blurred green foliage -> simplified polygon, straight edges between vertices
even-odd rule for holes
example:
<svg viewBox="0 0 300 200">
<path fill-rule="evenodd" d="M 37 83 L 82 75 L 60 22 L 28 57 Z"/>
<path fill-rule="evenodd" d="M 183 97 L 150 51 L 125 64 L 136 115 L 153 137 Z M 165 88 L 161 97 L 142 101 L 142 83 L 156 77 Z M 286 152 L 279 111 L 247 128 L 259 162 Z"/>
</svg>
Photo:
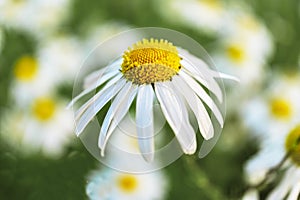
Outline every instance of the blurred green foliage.
<svg viewBox="0 0 300 200">
<path fill-rule="evenodd" d="M 23 156 L 13 150 L 13 148 L 0 139 L 0 199 L 26 199 L 33 200 L 86 199 L 85 191 L 86 177 L 91 170 L 96 168 L 98 163 L 85 149 L 82 144 L 78 142 L 69 147 L 65 155 L 59 159 L 48 159 L 39 154 L 28 156 Z M 257 150 L 252 140 L 240 134 L 238 143 L 231 148 L 224 149 L 220 141 L 211 154 L 204 159 L 198 160 L 194 157 L 185 156 L 165 169 L 170 178 L 170 191 L 167 199 L 173 200 L 224 199 L 235 199 L 241 196 L 246 187 L 243 177 L 243 163 Z M 61 31 L 79 35 L 85 35 L 87 30 L 94 25 L 113 20 L 122 21 L 137 27 L 154 26 L 169 28 L 185 33 L 199 42 L 205 47 L 215 39 L 187 27 L 170 24 L 160 18 L 157 12 L 158 5 L 151 1 L 133 0 L 129 1 L 111 0 L 74 0 L 71 7 L 72 13 L 70 17 L 64 24 Z M 270 62 L 270 67 L 297 69 L 300 49 L 299 0 L 282 1 L 264 0 L 252 0 L 246 2 L 254 8 L 255 13 L 263 19 L 273 35 L 276 44 L 275 53 Z M 9 102 L 9 90 L 13 63 L 22 54 L 35 54 L 36 41 L 25 33 L 5 29 L 5 44 L 4 49 L 0 56 L 0 101 L 1 115 L 3 110 L 8 108 Z M 61 93 L 71 98 L 71 86 L 61 88 Z M 237 130 L 231 135 L 222 137 L 236 136 L 241 132 Z M 198 178 L 194 182 L 194 176 Z"/>
</svg>

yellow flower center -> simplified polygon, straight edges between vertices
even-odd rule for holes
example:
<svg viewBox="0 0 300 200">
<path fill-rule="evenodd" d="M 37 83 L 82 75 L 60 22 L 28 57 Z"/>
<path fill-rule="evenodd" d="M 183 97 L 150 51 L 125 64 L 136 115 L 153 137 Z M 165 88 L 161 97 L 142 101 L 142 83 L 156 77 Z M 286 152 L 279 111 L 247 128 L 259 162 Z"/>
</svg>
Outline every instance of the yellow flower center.
<svg viewBox="0 0 300 200">
<path fill-rule="evenodd" d="M 290 153 L 290 156 L 293 162 L 298 165 L 300 166 L 300 125 L 299 125 L 289 133 L 286 139 L 285 145 L 286 151 Z"/>
<path fill-rule="evenodd" d="M 177 48 L 170 43 L 166 40 L 160 40 L 160 41 L 152 39 L 148 40 L 144 39 L 136 43 L 123 54 L 123 62 L 121 67 L 121 71 L 126 79 L 133 82 L 135 84 L 150 84 L 155 82 L 159 82 L 171 80 L 173 76 L 177 74 L 181 67 L 180 62 L 181 59 L 178 54 Z"/>
<path fill-rule="evenodd" d="M 283 119 L 288 119 L 290 118 L 292 114 L 292 110 L 290 102 L 288 100 L 281 98 L 276 98 L 271 100 L 270 107 L 271 112 L 276 118 Z"/>
<path fill-rule="evenodd" d="M 118 182 L 117 183 L 119 187 L 123 192 L 130 193 L 134 192 L 137 188 L 138 184 L 138 180 L 137 179 L 134 175 L 129 175 L 129 174 L 127 175 L 122 175 L 118 178 Z"/>
<path fill-rule="evenodd" d="M 52 99 L 46 98 L 38 98 L 40 99 L 36 99 L 33 105 L 33 113 L 36 118 L 41 121 L 46 121 L 52 118 L 55 112 L 55 103 Z"/>
<path fill-rule="evenodd" d="M 37 60 L 30 56 L 22 56 L 16 63 L 14 69 L 14 74 L 16 78 L 17 79 L 21 81 L 28 81 L 32 80 L 35 76 L 37 72 L 38 69 L 38 65 Z"/>
<path fill-rule="evenodd" d="M 245 53 L 244 49 L 241 45 L 233 44 L 234 45 L 229 45 L 226 50 L 228 56 L 233 62 L 240 63 L 245 59 Z"/>
</svg>

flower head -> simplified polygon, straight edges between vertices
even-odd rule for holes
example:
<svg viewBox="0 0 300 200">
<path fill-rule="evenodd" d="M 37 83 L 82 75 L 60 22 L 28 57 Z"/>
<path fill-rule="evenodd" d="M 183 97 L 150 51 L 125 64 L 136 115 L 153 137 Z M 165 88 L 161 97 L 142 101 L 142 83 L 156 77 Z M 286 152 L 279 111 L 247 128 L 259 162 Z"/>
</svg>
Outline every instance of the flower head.
<svg viewBox="0 0 300 200">
<path fill-rule="evenodd" d="M 193 154 L 196 150 L 196 138 L 195 131 L 191 125 L 189 119 L 188 109 L 190 108 L 196 117 L 201 134 L 206 139 L 212 138 L 214 134 L 213 124 L 205 105 L 212 111 L 221 127 L 223 126 L 224 120 L 222 115 L 217 105 L 207 91 L 212 92 L 221 103 L 222 101 L 222 91 L 215 78 L 229 78 L 234 79 L 234 77 L 219 73 L 210 69 L 204 61 L 194 56 L 182 49 L 165 40 L 148 39 L 144 39 L 135 44 L 124 53 L 122 58 L 118 59 L 105 68 L 93 73 L 86 78 L 89 86 L 70 103 L 70 106 L 79 99 L 99 86 L 103 86 L 95 95 L 76 111 L 75 116 L 77 124 L 77 136 L 81 133 L 94 116 L 113 98 L 111 105 L 102 123 L 98 144 L 103 156 L 107 140 L 128 111 L 135 98 L 136 98 L 136 117 L 137 131 L 139 146 L 143 156 L 147 161 L 151 161 L 154 155 L 153 126 L 153 103 L 156 98 L 160 104 L 163 113 L 170 126 L 173 130 L 185 154 Z"/>
<path fill-rule="evenodd" d="M 90 199 L 95 200 L 102 199 L 100 200 L 117 199 L 127 200 L 134 199 L 148 200 L 157 199 L 164 199 L 164 195 L 166 192 L 167 182 L 165 177 L 163 173 L 159 171 L 154 173 L 144 174 L 136 175 L 138 174 L 133 174 L 117 172 L 113 170 L 109 169 L 95 171 L 90 177 L 90 180 L 87 186 L 86 191 Z"/>
</svg>

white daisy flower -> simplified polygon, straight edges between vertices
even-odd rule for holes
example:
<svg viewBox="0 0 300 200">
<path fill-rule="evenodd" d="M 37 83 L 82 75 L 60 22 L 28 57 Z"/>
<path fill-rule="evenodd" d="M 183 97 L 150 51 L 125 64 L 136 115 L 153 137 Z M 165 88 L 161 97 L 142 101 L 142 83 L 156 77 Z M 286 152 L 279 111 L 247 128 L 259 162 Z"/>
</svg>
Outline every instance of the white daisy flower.
<svg viewBox="0 0 300 200">
<path fill-rule="evenodd" d="M 80 65 L 83 59 L 83 53 L 82 49 L 81 44 L 78 39 L 70 35 L 57 35 L 59 36 L 50 37 L 41 44 L 37 52 L 40 64 L 43 67 L 49 69 L 55 73 L 48 73 L 48 77 L 54 79 L 56 84 L 73 81 Z"/>
<path fill-rule="evenodd" d="M 265 70 L 264 67 L 273 49 L 273 43 L 270 34 L 264 24 L 249 13 L 242 12 L 242 9 L 235 12 L 232 12 L 228 24 L 222 33 L 220 39 L 221 48 L 219 47 L 212 55 L 213 58 L 218 66 L 227 73 L 233 74 L 239 78 L 241 83 L 242 88 L 246 87 L 256 89 L 261 84 Z"/>
<path fill-rule="evenodd" d="M 189 154 L 195 153 L 197 145 L 195 131 L 189 121 L 188 107 L 190 108 L 197 119 L 199 128 L 202 135 L 206 140 L 211 139 L 214 134 L 214 128 L 208 111 L 205 106 L 212 112 L 221 127 L 224 125 L 224 119 L 221 112 L 211 96 L 207 93 L 206 89 L 214 94 L 217 98 L 219 102 L 223 101 L 222 91 L 215 78 L 226 78 L 235 79 L 234 77 L 216 72 L 209 68 L 205 62 L 182 49 L 165 40 L 143 39 L 124 52 L 123 57 L 118 59 L 108 66 L 93 73 L 86 78 L 91 85 L 74 99 L 69 106 L 71 106 L 79 99 L 86 94 L 94 90 L 99 86 L 103 86 L 97 94 L 76 111 L 76 134 L 80 135 L 91 120 L 109 101 L 113 99 L 110 107 L 103 121 L 99 137 L 98 145 L 101 150 L 101 154 L 104 155 L 104 150 L 108 140 L 112 133 L 128 111 L 134 99 L 136 98 L 136 118 L 138 139 L 141 152 L 149 162 L 152 160 L 154 152 L 153 129 L 153 103 L 156 98 L 160 104 L 163 113 L 167 121 L 174 132 L 179 142 L 184 153 Z"/>
<path fill-rule="evenodd" d="M 51 33 L 56 30 L 58 27 L 66 17 L 68 13 L 69 0 L 55 0 L 51 1 L 37 0 L 2 0 L 0 3 L 0 23 L 8 27 L 25 30 L 34 34 L 42 37 Z"/>
<path fill-rule="evenodd" d="M 300 116 L 300 106 L 298 102 L 300 101 L 299 87 L 300 81 L 300 75 L 296 73 L 292 75 L 290 74 L 274 74 L 267 89 L 263 93 L 260 97 L 253 98 L 248 101 L 244 103 L 242 111 L 243 118 L 246 125 L 258 135 L 269 135 L 265 137 L 268 137 L 273 135 L 277 135 L 281 133 L 285 133 L 293 127 L 297 123 Z"/>
<path fill-rule="evenodd" d="M 160 170 L 154 173 L 144 174 L 135 174 L 121 173 L 107 168 L 107 169 L 100 170 L 96 171 L 90 176 L 88 186 L 87 184 L 86 191 L 89 199 L 94 200 L 106 200 L 115 199 L 130 200 L 134 199 L 145 200 L 157 200 L 164 199 L 167 189 L 168 184 L 165 176 Z"/>
<path fill-rule="evenodd" d="M 300 114 L 300 108 L 299 104 L 300 98 L 299 89 L 300 79 L 299 75 L 288 76 L 284 75 L 277 75 L 272 82 L 267 90 L 263 92 L 264 94 L 245 103 L 242 107 L 242 117 L 246 126 L 250 129 L 254 135 L 260 139 L 262 147 L 267 146 L 271 148 L 263 148 L 261 150 L 255 158 L 249 161 L 247 165 L 246 170 L 251 182 L 257 182 L 263 178 L 268 168 L 269 168 L 279 162 L 284 155 L 284 143 L 287 132 L 299 122 Z"/>
<path fill-rule="evenodd" d="M 33 56 L 29 55 L 23 55 L 17 60 L 14 65 L 13 76 L 13 81 L 11 91 L 13 97 L 17 104 L 18 105 L 27 106 L 31 102 L 33 98 L 45 95 L 49 93 L 53 90 L 55 85 L 56 79 L 53 79 L 54 75 L 58 73 L 50 68 L 47 68 L 41 65 L 39 59 Z"/>
<path fill-rule="evenodd" d="M 224 21 L 226 17 L 227 13 L 222 1 L 216 0 L 188 0 L 184 1 L 180 0 L 170 0 L 164 1 L 166 6 L 161 6 L 161 15 L 170 21 L 178 24 L 178 22 L 186 26 L 187 25 L 193 28 L 197 28 L 201 30 L 210 34 L 212 33 L 216 33 L 222 30 L 224 25 L 225 25 Z"/>
<path fill-rule="evenodd" d="M 299 143 L 300 133 L 300 127 L 299 125 L 292 129 L 289 134 L 282 134 L 285 136 L 277 139 L 283 141 L 280 145 L 266 145 L 262 147 L 262 152 L 270 152 L 264 157 L 260 156 L 249 162 L 255 163 L 258 168 L 265 171 L 269 171 L 272 167 L 277 166 L 279 162 L 271 166 L 265 166 L 265 160 L 267 156 L 271 156 L 270 159 L 283 160 L 285 154 L 289 154 L 289 159 L 286 163 L 282 163 L 283 169 L 286 170 L 282 179 L 278 185 L 271 191 L 267 198 L 268 200 L 279 199 L 284 199 L 286 196 L 288 200 L 296 200 L 299 198 L 300 190 L 300 167 L 299 169 L 300 163 L 300 147 Z M 281 148 L 282 152 L 278 154 L 273 153 L 271 154 L 272 151 L 276 151 L 276 150 Z M 257 182 L 261 182 L 264 177 L 263 177 Z M 252 176 L 257 176 L 257 174 L 253 173 Z M 267 140 L 267 138 L 264 139 Z"/>
<path fill-rule="evenodd" d="M 72 112 L 65 109 L 65 102 L 49 97 L 40 97 L 33 100 L 31 104 L 25 109 L 21 109 L 17 107 L 15 109 L 11 110 L 5 114 L 1 123 L 1 132 L 3 137 L 14 147 L 24 153 L 41 152 L 46 155 L 53 156 L 58 156 L 63 152 L 64 146 L 70 142 L 70 138 L 72 138 L 73 124 L 73 119 Z"/>
</svg>

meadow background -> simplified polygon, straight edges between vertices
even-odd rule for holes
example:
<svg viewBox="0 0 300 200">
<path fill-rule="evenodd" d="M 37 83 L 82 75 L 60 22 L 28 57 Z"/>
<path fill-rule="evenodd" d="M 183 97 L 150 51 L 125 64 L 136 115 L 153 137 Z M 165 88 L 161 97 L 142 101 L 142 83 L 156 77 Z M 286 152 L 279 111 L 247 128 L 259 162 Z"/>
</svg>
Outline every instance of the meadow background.
<svg viewBox="0 0 300 200">
<path fill-rule="evenodd" d="M 223 7 L 211 7 L 212 11 L 199 10 L 198 14 L 194 11 L 186 12 L 184 7 L 189 1 L 167 1 L 151 0 L 147 1 L 133 0 L 129 1 L 111 0 L 63 0 L 49 1 L 1 0 L 0 7 L 0 148 L 0 199 L 28 199 L 32 200 L 63 199 L 88 199 L 86 192 L 89 174 L 94 170 L 104 168 L 96 159 L 91 156 L 72 131 L 72 120 L 67 112 L 64 119 L 58 119 L 61 123 L 55 121 L 50 125 L 45 125 L 45 119 L 34 121 L 34 114 L 47 111 L 36 111 L 33 103 L 38 96 L 42 95 L 55 100 L 55 108 L 63 110 L 72 97 L 73 81 L 82 61 L 92 48 L 112 35 L 131 28 L 140 27 L 160 27 L 172 29 L 186 34 L 201 44 L 216 62 L 216 66 L 221 70 L 237 76 L 242 80 L 240 84 L 225 83 L 227 92 L 227 116 L 223 132 L 216 146 L 208 156 L 199 160 L 196 155 L 182 157 L 162 170 L 166 177 L 168 186 L 162 199 L 175 200 L 185 199 L 189 200 L 208 199 L 240 199 L 249 188 L 244 165 L 260 150 L 261 140 L 254 132 L 255 128 L 248 127 L 243 110 L 248 100 L 262 95 L 267 86 L 273 82 L 275 75 L 300 73 L 300 4 L 298 0 L 276 1 L 271 0 L 215 1 L 209 5 L 220 3 Z M 258 33 L 259 41 L 248 49 L 242 50 L 235 46 L 230 49 L 225 46 L 235 39 L 235 35 L 252 28 L 250 26 L 258 26 L 257 30 L 263 30 L 263 34 L 250 30 L 250 37 Z M 245 15 L 255 20 L 242 25 L 242 28 L 229 28 Z M 276 180 L 259 191 L 262 199 L 275 187 Z M 36 72 L 36 68 L 17 67 L 22 61 L 40 66 L 40 73 Z M 224 9 L 229 19 L 213 13 L 222 11 L 213 9 Z M 260 54 L 256 57 L 246 59 L 244 54 Z M 247 44 L 246 40 L 234 44 Z M 182 5 L 179 9 L 171 3 Z M 51 145 L 43 140 L 52 140 Z M 208 24 L 204 22 L 207 16 L 207 21 L 213 20 Z M 208 1 L 197 1 L 202 4 Z M 70 127 L 64 123 L 70 123 Z M 58 134 L 64 134 L 63 138 Z"/>
</svg>

